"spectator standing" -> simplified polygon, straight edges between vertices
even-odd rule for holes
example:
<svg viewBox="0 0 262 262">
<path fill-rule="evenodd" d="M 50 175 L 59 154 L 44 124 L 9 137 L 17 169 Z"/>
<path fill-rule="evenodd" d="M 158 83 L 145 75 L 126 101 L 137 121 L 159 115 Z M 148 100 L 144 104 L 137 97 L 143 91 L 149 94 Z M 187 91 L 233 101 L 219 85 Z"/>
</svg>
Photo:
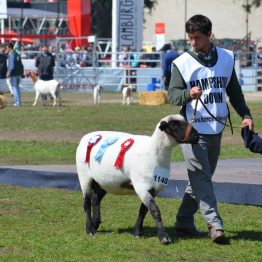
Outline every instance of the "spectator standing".
<svg viewBox="0 0 262 262">
<path fill-rule="evenodd" d="M 260 67 L 261 69 L 262 65 L 262 46 L 259 46 L 257 56 L 257 63 L 258 67 Z"/>
<path fill-rule="evenodd" d="M 59 66 L 65 68 L 66 66 L 66 61 L 67 57 L 66 52 L 66 47 L 64 43 L 62 44 L 61 45 L 59 49 L 59 52 L 57 57 L 56 60 Z"/>
<path fill-rule="evenodd" d="M 119 67 L 128 67 L 129 63 L 129 56 L 128 51 L 129 53 L 129 48 L 127 47 L 123 47 L 118 57 L 119 63 Z"/>
<path fill-rule="evenodd" d="M 95 63 L 93 55 L 93 46 L 91 45 L 90 44 L 87 48 L 86 58 L 85 63 L 87 67 L 90 67 L 94 65 Z"/>
<path fill-rule="evenodd" d="M 37 67 L 38 71 L 39 79 L 44 80 L 51 80 L 55 77 L 53 77 L 54 72 L 55 60 L 54 56 L 49 52 L 47 46 L 43 45 L 41 48 L 42 53 L 36 58 L 35 65 Z"/>
<path fill-rule="evenodd" d="M 7 71 L 7 58 L 8 58 L 6 53 L 5 50 L 5 46 L 6 48 L 5 44 L 1 44 L 0 47 L 0 79 L 3 80 L 1 79 L 6 79 Z"/>
<path fill-rule="evenodd" d="M 137 53 L 135 49 L 132 50 L 133 53 L 131 57 L 131 67 L 134 68 L 138 67 L 139 65 L 140 55 L 138 51 Z"/>
<path fill-rule="evenodd" d="M 87 52 L 88 54 L 87 49 L 87 48 L 84 44 L 84 46 L 81 46 L 80 55 L 80 67 L 85 67 L 86 66 L 87 58 Z M 82 66 L 81 65 L 82 63 Z"/>
<path fill-rule="evenodd" d="M 72 57 L 74 60 L 76 65 L 79 66 L 81 59 L 81 55 L 80 50 L 82 49 L 78 46 L 76 46 L 74 50 L 75 51 L 72 55 Z"/>
<path fill-rule="evenodd" d="M 148 54 L 148 59 L 151 60 L 156 60 L 152 62 L 150 62 L 152 61 L 148 62 L 148 67 L 153 67 L 151 68 L 157 67 L 158 63 L 159 62 L 155 61 L 160 59 L 159 53 L 158 55 L 155 47 L 152 47 L 151 51 L 152 52 Z"/>
<path fill-rule="evenodd" d="M 22 59 L 27 59 L 28 57 L 25 51 L 25 50 L 24 46 L 21 46 L 20 53 L 21 60 Z"/>
<path fill-rule="evenodd" d="M 168 91 L 168 97 L 170 102 L 182 107 L 181 112 L 186 118 L 189 123 L 192 119 L 193 112 L 196 108 L 194 127 L 199 133 L 200 137 L 198 143 L 193 145 L 187 144 L 182 144 L 181 146 L 187 167 L 187 171 L 189 180 L 182 202 L 177 214 L 175 228 L 178 235 L 187 236 L 200 236 L 196 228 L 194 222 L 194 215 L 199 208 L 207 224 L 211 240 L 215 243 L 223 243 L 225 239 L 222 219 L 218 211 L 217 203 L 212 182 L 212 177 L 215 171 L 220 152 L 222 134 L 224 126 L 211 117 L 207 111 L 201 103 L 196 103 L 196 98 L 201 97 L 206 108 L 217 118 L 226 123 L 229 113 L 226 101 L 226 94 L 228 95 L 230 103 L 236 111 L 243 119 L 242 126 L 248 126 L 249 130 L 253 130 L 253 123 L 251 113 L 245 102 L 244 96 L 238 81 L 234 67 L 234 53 L 231 51 L 214 46 L 210 39 L 212 32 L 212 24 L 208 17 L 201 15 L 195 15 L 188 20 L 185 26 L 186 30 L 192 50 L 185 52 L 173 62 L 173 66 L 171 79 Z M 214 98 L 219 96 L 219 100 Z"/>
<path fill-rule="evenodd" d="M 21 59 L 20 55 L 14 50 L 14 45 L 10 42 L 6 47 L 6 51 L 7 51 L 9 56 L 8 61 L 8 65 L 7 78 L 11 77 L 10 78 L 10 82 L 12 89 L 13 93 L 14 105 L 16 107 L 20 107 L 21 105 L 21 92 L 19 84 L 20 86 L 21 77 L 23 76 L 24 72 L 24 68 Z"/>
<path fill-rule="evenodd" d="M 171 76 L 171 71 L 172 63 L 179 55 L 175 48 L 174 44 L 166 44 L 168 45 L 163 45 L 165 46 L 161 49 L 164 51 L 163 60 L 163 81 L 164 79 L 165 90 L 168 90 L 169 85 Z"/>
<path fill-rule="evenodd" d="M 140 52 L 139 65 L 140 68 L 147 68 L 148 66 L 148 65 L 147 61 L 149 57 L 148 56 L 147 52 L 145 48 L 142 48 Z"/>
</svg>

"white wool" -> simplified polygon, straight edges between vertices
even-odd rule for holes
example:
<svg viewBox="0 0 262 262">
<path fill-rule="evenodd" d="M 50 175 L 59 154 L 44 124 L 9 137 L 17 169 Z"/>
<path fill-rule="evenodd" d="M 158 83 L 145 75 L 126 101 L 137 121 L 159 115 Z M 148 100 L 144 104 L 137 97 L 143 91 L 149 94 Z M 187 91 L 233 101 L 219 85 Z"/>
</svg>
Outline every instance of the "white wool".
<svg viewBox="0 0 262 262">
<path fill-rule="evenodd" d="M 93 94 L 94 100 L 94 104 L 100 104 L 101 102 L 101 91 L 102 89 L 100 85 L 96 85 L 94 88 Z"/>
<path fill-rule="evenodd" d="M 156 193 L 164 189 L 165 185 L 154 181 L 154 172 L 156 168 L 169 174 L 170 168 L 172 149 L 176 143 L 174 139 L 159 129 L 159 125 L 158 123 L 152 136 L 148 136 L 136 135 L 122 132 L 104 131 L 98 131 L 87 134 L 82 139 L 77 149 L 76 158 L 77 170 L 82 191 L 84 196 L 89 189 L 90 178 L 92 178 L 105 190 L 109 193 L 118 194 L 131 194 L 135 192 L 122 186 L 122 185 L 131 181 L 133 186 L 136 188 L 136 193 L 142 197 L 143 193 L 151 189 L 154 189 Z M 125 154 L 122 169 L 117 169 L 114 164 L 120 151 L 122 142 L 130 138 L 134 139 L 134 144 L 129 148 Z M 100 161 L 96 161 L 94 157 L 99 149 L 104 140 L 109 137 L 119 137 L 119 139 L 113 144 L 108 147 Z M 84 163 L 89 139 L 95 136 L 97 134 L 102 136 L 101 141 L 94 145 L 91 151 L 90 160 L 89 164 Z M 173 116 L 169 116 L 161 120 L 167 120 Z"/>
<path fill-rule="evenodd" d="M 36 94 L 35 99 L 33 106 L 35 106 L 39 97 L 40 93 L 42 95 L 51 95 L 54 100 L 53 102 L 53 106 L 56 106 L 56 98 L 58 97 L 60 101 L 60 106 L 61 104 L 61 100 L 59 86 L 59 82 L 56 80 L 48 80 L 46 81 L 38 79 L 35 83 L 34 87 L 35 89 Z"/>
<path fill-rule="evenodd" d="M 133 86 L 127 86 L 123 88 L 122 93 L 123 98 L 122 102 L 124 106 L 126 104 L 129 105 L 133 102 L 132 87 Z"/>
</svg>

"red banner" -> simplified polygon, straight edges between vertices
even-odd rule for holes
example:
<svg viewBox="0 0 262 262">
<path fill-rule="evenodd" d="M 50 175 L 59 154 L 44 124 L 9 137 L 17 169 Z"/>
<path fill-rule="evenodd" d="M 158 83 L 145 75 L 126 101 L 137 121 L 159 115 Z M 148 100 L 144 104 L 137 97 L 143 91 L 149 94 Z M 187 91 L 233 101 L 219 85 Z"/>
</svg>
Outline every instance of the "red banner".
<svg viewBox="0 0 262 262">
<path fill-rule="evenodd" d="M 159 22 L 155 24 L 155 34 L 165 34 L 165 23 L 161 22 Z"/>
<path fill-rule="evenodd" d="M 68 13 L 68 17 L 69 33 L 71 36 L 78 37 L 88 36 L 91 35 L 91 0 L 69 0 L 67 1 Z M 76 46 L 80 47 L 88 44 L 86 39 L 76 39 L 72 45 L 72 49 Z"/>
</svg>

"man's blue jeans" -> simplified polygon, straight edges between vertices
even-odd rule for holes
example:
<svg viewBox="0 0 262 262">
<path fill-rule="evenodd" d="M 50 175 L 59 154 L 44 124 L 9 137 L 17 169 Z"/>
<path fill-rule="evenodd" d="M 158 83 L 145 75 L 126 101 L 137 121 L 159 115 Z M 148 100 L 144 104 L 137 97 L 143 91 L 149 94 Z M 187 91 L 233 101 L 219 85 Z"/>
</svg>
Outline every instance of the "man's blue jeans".
<svg viewBox="0 0 262 262">
<path fill-rule="evenodd" d="M 12 76 L 10 77 L 10 81 L 12 88 L 13 92 L 14 106 L 21 106 L 21 96 L 20 85 L 19 87 L 21 77 L 19 76 Z"/>
</svg>

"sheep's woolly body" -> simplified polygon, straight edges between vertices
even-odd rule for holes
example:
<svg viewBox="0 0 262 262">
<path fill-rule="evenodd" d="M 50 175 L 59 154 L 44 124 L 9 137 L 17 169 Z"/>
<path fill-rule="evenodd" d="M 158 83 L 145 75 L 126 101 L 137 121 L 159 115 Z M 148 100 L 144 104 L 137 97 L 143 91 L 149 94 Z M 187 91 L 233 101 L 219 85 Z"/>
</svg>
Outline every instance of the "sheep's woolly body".
<svg viewBox="0 0 262 262">
<path fill-rule="evenodd" d="M 60 101 L 60 106 L 61 104 L 61 100 L 59 86 L 59 82 L 56 80 L 48 80 L 46 81 L 38 79 L 35 83 L 34 87 L 35 89 L 36 95 L 35 100 L 33 106 L 35 106 L 39 97 L 40 93 L 42 95 L 51 95 L 54 100 L 53 105 L 54 106 L 56 106 L 56 98 L 58 97 Z"/>
<path fill-rule="evenodd" d="M 47 95 L 53 93 L 55 93 L 59 84 L 58 81 L 53 79 L 54 80 L 46 80 L 48 81 L 40 80 L 39 78 L 35 84 L 35 89 L 39 91 L 42 94 Z"/>
<path fill-rule="evenodd" d="M 170 172 L 170 160 L 173 146 L 175 145 L 174 139 L 169 137 L 163 132 L 160 131 L 158 125 L 151 137 L 147 136 L 136 135 L 120 132 L 104 131 L 89 133 L 83 137 L 77 150 L 76 158 L 80 182 L 83 193 L 85 194 L 87 185 L 90 178 L 90 176 L 105 190 L 109 193 L 118 194 L 129 194 L 135 192 L 127 188 L 130 183 L 143 185 L 145 191 L 152 189 L 158 192 L 164 189 L 165 185 L 154 181 L 155 170 L 166 170 L 166 172 Z M 117 169 L 114 165 L 116 159 L 121 148 L 121 143 L 130 138 L 134 139 L 134 143 L 125 154 L 122 169 Z M 100 161 L 96 161 L 94 157 L 99 149 L 101 143 L 102 144 L 105 139 L 114 136 L 120 137 L 119 138 L 116 143 L 108 147 Z M 85 156 L 89 139 L 95 136 L 97 134 L 102 135 L 102 141 L 92 148 L 89 164 L 84 163 Z"/>
</svg>

